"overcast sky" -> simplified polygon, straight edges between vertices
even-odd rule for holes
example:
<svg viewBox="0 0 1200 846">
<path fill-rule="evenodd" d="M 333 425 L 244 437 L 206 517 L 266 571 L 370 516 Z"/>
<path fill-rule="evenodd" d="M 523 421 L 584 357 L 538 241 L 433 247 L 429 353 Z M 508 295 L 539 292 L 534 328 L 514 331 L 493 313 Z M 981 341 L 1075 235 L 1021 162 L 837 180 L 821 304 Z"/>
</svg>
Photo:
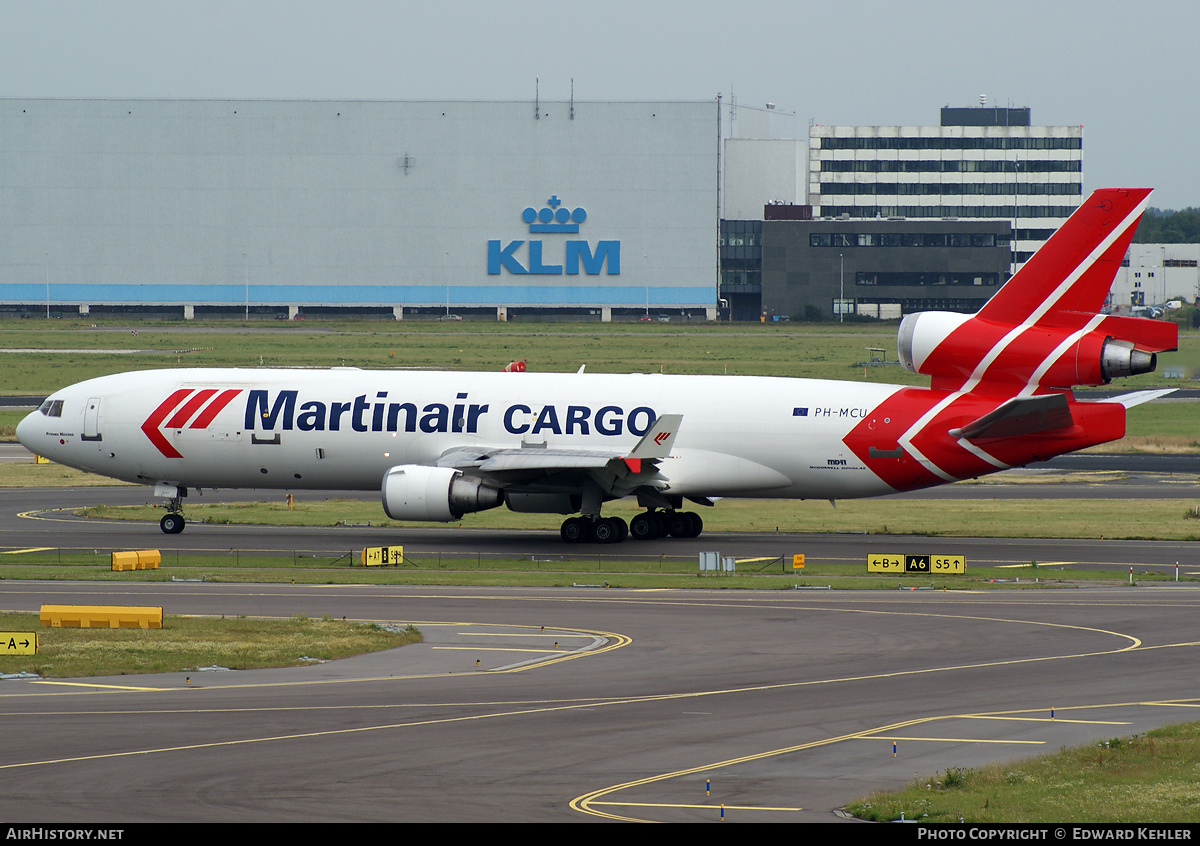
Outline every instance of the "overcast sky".
<svg viewBox="0 0 1200 846">
<path fill-rule="evenodd" d="M 990 105 L 1031 106 L 1034 125 L 1084 125 L 1084 187 L 1153 186 L 1152 205 L 1164 208 L 1200 207 L 1200 116 L 1196 88 L 1200 34 L 1200 4 L 1194 0 L 1090 0 L 883 2 L 771 2 L 694 0 L 686 3 L 565 0 L 550 2 L 271 2 L 137 2 L 133 0 L 0 2 L 0 97 L 243 99 L 532 100 L 537 76 L 543 100 L 566 99 L 574 76 L 576 100 L 704 100 L 732 92 L 740 105 L 761 107 L 768 100 L 795 114 L 795 137 L 807 137 L 807 124 L 937 125 L 940 106 L 973 106 L 984 93 Z"/>
</svg>

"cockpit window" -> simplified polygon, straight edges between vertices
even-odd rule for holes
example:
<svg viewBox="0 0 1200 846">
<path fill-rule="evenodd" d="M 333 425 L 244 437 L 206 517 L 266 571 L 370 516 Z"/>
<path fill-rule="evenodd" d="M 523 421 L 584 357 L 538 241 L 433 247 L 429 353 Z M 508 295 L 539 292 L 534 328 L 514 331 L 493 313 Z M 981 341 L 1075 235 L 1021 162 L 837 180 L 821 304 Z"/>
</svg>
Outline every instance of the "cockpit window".
<svg viewBox="0 0 1200 846">
<path fill-rule="evenodd" d="M 63 404 L 63 400 L 46 400 L 38 409 L 45 415 L 51 417 L 61 417 Z"/>
</svg>

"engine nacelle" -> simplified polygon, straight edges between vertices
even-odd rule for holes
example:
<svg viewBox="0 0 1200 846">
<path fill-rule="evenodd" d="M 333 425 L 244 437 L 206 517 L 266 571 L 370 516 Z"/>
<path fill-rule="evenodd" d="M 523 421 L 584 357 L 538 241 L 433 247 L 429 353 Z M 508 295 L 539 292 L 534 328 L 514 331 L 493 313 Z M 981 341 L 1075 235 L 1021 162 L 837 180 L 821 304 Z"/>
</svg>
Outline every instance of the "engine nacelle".
<svg viewBox="0 0 1200 846">
<path fill-rule="evenodd" d="M 1129 376 L 1152 372 L 1156 369 L 1156 354 L 1136 349 L 1132 343 L 1108 338 L 1103 345 L 1100 366 L 1103 377 L 1107 382 L 1113 378 Z"/>
<path fill-rule="evenodd" d="M 1093 323 L 1089 331 L 1082 321 L 1061 323 L 1047 321 L 1018 327 L 998 323 L 963 314 L 939 312 L 923 312 L 903 317 L 897 337 L 898 358 L 905 368 L 934 378 L 950 380 L 955 385 L 964 383 L 978 372 L 985 372 L 987 379 L 1060 388 L 1082 385 L 1103 385 L 1115 378 L 1153 372 L 1156 366 L 1155 350 L 1174 349 L 1173 328 L 1155 322 L 1111 316 Z M 1143 343 L 1150 351 L 1138 347 Z"/>
<path fill-rule="evenodd" d="M 897 349 L 899 361 L 903 367 L 911 372 L 926 373 L 922 368 L 934 349 L 966 322 L 972 320 L 972 316 L 968 314 L 940 312 L 920 312 L 904 316 L 899 327 L 897 339 Z"/>
<path fill-rule="evenodd" d="M 381 489 L 384 512 L 392 519 L 404 520 L 448 522 L 460 518 L 463 514 L 498 507 L 503 501 L 503 491 L 486 483 L 479 478 L 466 476 L 460 471 L 450 468 L 419 465 L 399 465 L 389 469 L 383 479 Z"/>
</svg>

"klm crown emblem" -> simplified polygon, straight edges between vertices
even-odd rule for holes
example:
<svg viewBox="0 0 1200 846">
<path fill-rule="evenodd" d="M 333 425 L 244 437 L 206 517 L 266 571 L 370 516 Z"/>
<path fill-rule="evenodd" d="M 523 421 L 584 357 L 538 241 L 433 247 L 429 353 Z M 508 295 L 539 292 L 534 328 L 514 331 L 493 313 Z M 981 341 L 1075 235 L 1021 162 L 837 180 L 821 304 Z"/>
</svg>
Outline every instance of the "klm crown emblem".
<svg viewBox="0 0 1200 846">
<path fill-rule="evenodd" d="M 561 205 L 562 201 L 555 194 L 547 200 L 546 206 L 538 211 L 529 206 L 522 211 L 522 220 L 529 224 L 529 233 L 579 233 L 579 226 L 587 217 L 586 210 L 581 207 L 570 210 Z"/>
</svg>

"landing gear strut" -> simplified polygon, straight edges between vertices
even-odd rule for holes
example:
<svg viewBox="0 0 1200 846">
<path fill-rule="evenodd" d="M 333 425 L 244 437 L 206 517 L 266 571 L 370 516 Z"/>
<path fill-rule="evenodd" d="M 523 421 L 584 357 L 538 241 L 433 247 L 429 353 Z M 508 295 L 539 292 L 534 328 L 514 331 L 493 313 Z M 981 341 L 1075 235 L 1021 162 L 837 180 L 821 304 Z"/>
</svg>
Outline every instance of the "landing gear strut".
<svg viewBox="0 0 1200 846">
<path fill-rule="evenodd" d="M 178 486 L 167 487 L 166 490 L 174 490 L 173 494 L 169 494 L 163 491 L 164 486 L 160 484 L 156 489 L 156 495 L 169 496 L 168 513 L 160 519 L 160 529 L 166 534 L 177 534 L 182 532 L 186 526 L 186 522 L 182 512 L 182 498 L 186 496 L 187 488 Z"/>
</svg>

